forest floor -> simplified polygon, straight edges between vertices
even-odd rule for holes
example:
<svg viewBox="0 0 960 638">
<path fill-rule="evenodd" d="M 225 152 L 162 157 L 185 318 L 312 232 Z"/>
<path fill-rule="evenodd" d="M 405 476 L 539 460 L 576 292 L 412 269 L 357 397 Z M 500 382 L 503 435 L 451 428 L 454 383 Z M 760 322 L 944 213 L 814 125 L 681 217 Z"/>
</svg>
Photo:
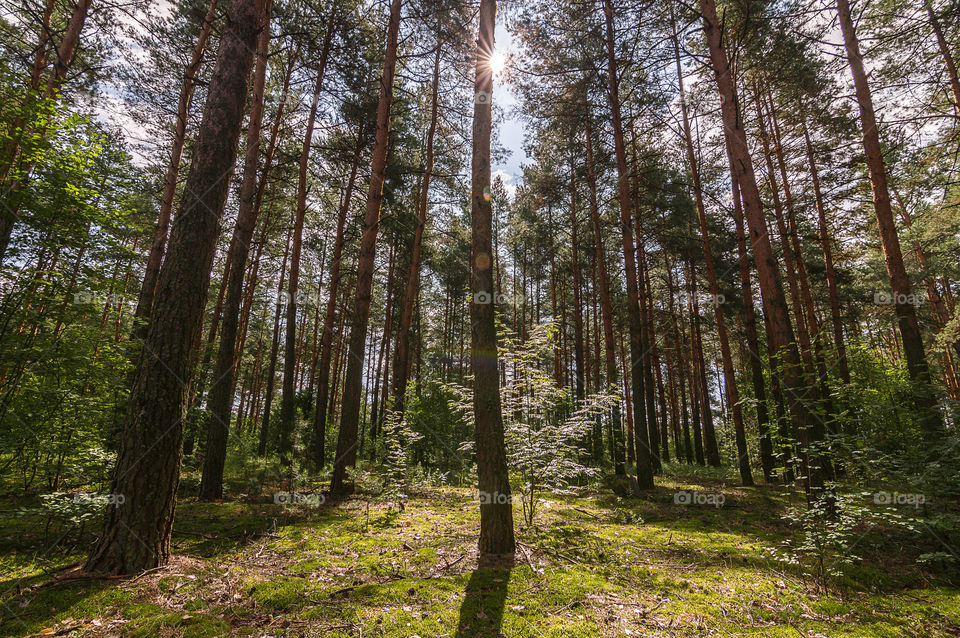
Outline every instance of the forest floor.
<svg viewBox="0 0 960 638">
<path fill-rule="evenodd" d="M 960 590 L 921 571 L 882 529 L 855 530 L 856 552 L 863 558 L 824 586 L 775 551 L 798 533 L 780 518 L 801 496 L 783 488 L 740 488 L 730 479 L 675 475 L 658 480 L 658 489 L 641 499 L 619 498 L 608 492 L 575 498 L 549 497 L 539 510 L 534 528 L 518 527 L 519 550 L 514 565 L 480 569 L 477 561 L 478 503 L 469 489 L 428 488 L 409 495 L 401 509 L 396 500 L 361 495 L 335 505 L 312 507 L 275 505 L 270 496 L 211 504 L 186 500 L 178 505 L 171 564 L 131 579 L 79 580 L 74 569 L 82 557 L 75 548 L 44 555 L 44 521 L 26 516 L 0 518 L 0 636 L 176 636 L 475 637 L 582 637 L 738 635 L 795 636 L 960 636 Z M 678 490 L 723 495 L 723 506 L 675 504 Z"/>
</svg>

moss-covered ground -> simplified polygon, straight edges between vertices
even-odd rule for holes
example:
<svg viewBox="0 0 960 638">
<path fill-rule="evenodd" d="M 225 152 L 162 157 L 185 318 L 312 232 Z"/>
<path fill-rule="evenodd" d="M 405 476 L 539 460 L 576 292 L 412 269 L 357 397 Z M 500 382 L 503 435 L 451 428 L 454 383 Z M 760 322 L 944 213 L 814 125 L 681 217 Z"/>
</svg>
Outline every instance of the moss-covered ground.
<svg viewBox="0 0 960 638">
<path fill-rule="evenodd" d="M 620 498 L 606 491 L 577 498 L 549 498 L 540 505 L 535 527 L 518 526 L 519 549 L 513 565 L 478 566 L 478 503 L 469 489 L 431 488 L 412 492 L 403 502 L 361 495 L 336 504 L 308 507 L 275 505 L 266 498 L 210 504 L 187 501 L 178 505 L 171 564 L 134 578 L 90 580 L 75 572 L 87 540 L 49 550 L 52 541 L 39 518 L 5 517 L 0 525 L 0 636 L 170 636 L 479 637 L 767 636 L 960 636 L 960 592 L 949 583 L 950 575 L 924 573 L 888 529 L 856 529 L 857 560 L 825 583 L 812 577 L 810 571 L 786 560 L 776 549 L 799 533 L 780 518 L 787 508 L 803 499 L 785 488 L 741 488 L 721 477 L 707 479 L 676 475 L 660 480 L 658 489 L 642 498 Z M 673 494 L 682 489 L 724 495 L 723 507 L 676 504 Z"/>
</svg>

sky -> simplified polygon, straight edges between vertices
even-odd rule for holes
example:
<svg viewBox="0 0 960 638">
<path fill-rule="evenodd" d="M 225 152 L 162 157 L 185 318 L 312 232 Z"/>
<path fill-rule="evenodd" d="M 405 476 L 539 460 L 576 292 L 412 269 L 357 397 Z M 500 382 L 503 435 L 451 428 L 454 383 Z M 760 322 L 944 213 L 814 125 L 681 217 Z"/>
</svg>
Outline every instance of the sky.
<svg viewBox="0 0 960 638">
<path fill-rule="evenodd" d="M 501 78 L 495 78 L 493 100 L 495 104 L 503 108 L 505 117 L 498 130 L 499 142 L 511 152 L 510 157 L 504 162 L 493 164 L 494 178 L 498 175 L 503 179 L 508 191 L 512 195 L 522 176 L 522 164 L 527 163 L 529 159 L 523 149 L 524 133 L 523 126 L 518 117 L 513 114 L 513 110 L 518 103 L 509 86 L 505 85 Z M 496 26 L 495 41 L 495 50 L 507 56 L 513 51 L 511 35 L 502 23 Z"/>
</svg>

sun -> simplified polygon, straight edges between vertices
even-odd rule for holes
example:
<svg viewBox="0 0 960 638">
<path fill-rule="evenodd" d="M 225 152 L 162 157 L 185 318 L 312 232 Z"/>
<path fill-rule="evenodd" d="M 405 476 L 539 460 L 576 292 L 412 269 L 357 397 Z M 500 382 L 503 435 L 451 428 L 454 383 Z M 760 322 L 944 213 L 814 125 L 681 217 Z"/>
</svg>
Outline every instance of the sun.
<svg viewBox="0 0 960 638">
<path fill-rule="evenodd" d="M 495 50 L 490 56 L 489 63 L 491 70 L 494 75 L 499 75 L 504 69 L 507 59 L 503 53 Z"/>
</svg>

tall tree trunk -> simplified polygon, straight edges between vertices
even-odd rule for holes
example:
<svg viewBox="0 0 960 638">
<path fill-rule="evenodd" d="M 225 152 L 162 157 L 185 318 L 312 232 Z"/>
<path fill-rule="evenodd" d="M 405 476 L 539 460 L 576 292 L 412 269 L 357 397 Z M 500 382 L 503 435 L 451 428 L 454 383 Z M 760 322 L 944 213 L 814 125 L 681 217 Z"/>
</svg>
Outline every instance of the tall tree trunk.
<svg viewBox="0 0 960 638">
<path fill-rule="evenodd" d="M 291 225 L 288 230 L 280 276 L 276 293 L 276 305 L 273 326 L 271 351 L 266 383 L 264 406 L 264 417 L 262 421 L 258 449 L 258 455 L 262 457 L 265 455 L 270 432 L 270 423 L 272 416 L 272 408 L 276 371 L 280 341 L 280 322 L 284 305 L 282 301 L 283 293 L 286 280 L 286 271 L 292 239 L 293 229 Z"/>
<path fill-rule="evenodd" d="M 735 380 L 735 372 L 723 308 L 721 294 L 709 237 L 709 230 L 699 173 L 686 104 L 678 40 L 673 19 L 673 4 L 670 3 L 672 34 L 680 95 L 682 122 L 687 158 L 695 200 L 708 283 L 713 300 L 715 318 L 723 366 L 726 394 L 733 418 L 738 455 L 738 465 L 742 483 L 746 485 L 753 485 L 746 439 L 744 422 Z M 719 452 L 715 447 L 707 445 L 708 459 L 712 465 L 720 465 Z"/>
<path fill-rule="evenodd" d="M 85 567 L 86 571 L 127 575 L 164 564 L 169 560 L 171 534 L 182 453 L 183 423 L 186 412 L 192 364 L 201 334 L 204 309 L 222 212 L 227 195 L 228 177 L 234 165 L 257 34 L 263 10 L 263 0 L 234 0 L 228 13 L 193 160 L 177 220 L 172 233 L 168 258 L 161 272 L 151 322 L 137 367 L 110 493 L 125 495 L 125 505 L 107 509 L 103 532 Z"/>
<path fill-rule="evenodd" d="M 491 155 L 493 74 L 490 62 L 494 49 L 496 10 L 496 0 L 481 0 L 477 46 L 475 56 L 475 94 L 473 124 L 471 197 L 472 231 L 471 272 L 471 366 L 474 376 L 474 396 L 475 440 L 479 491 L 481 495 L 479 549 L 481 557 L 499 555 L 513 557 L 515 547 L 510 484 L 506 458 L 499 388 L 499 370 L 495 321 L 496 299 L 489 298 L 493 290 L 492 251 Z M 479 303 L 481 295 L 487 295 L 489 303 Z"/>
<path fill-rule="evenodd" d="M 701 0 L 700 4 L 708 48 L 721 101 L 721 110 L 725 141 L 735 178 L 739 181 L 743 206 L 750 231 L 750 237 L 764 303 L 765 315 L 771 326 L 772 347 L 782 365 L 774 365 L 774 371 L 782 370 L 785 392 L 789 395 L 791 412 L 796 429 L 805 433 L 811 417 L 804 401 L 805 395 L 804 382 L 800 367 L 800 360 L 776 263 L 766 226 L 758 187 L 739 110 L 736 89 L 730 73 L 730 65 L 722 43 L 722 30 L 717 16 L 715 0 Z M 815 492 L 822 488 L 823 476 L 816 472 L 810 472 L 808 486 Z"/>
<path fill-rule="evenodd" d="M 237 363 L 235 352 L 238 322 L 249 246 L 256 226 L 257 210 L 254 206 L 257 188 L 257 178 L 267 61 L 269 52 L 272 0 L 265 0 L 264 13 L 258 42 L 257 59 L 246 140 L 244 167 L 236 224 L 229 248 L 231 266 L 225 275 L 227 289 L 219 349 L 207 404 L 209 414 L 207 440 L 203 470 L 199 493 L 200 500 L 215 500 L 223 497 L 223 474 L 234 393 L 234 379 Z"/>
<path fill-rule="evenodd" d="M 633 396 L 637 398 L 635 406 L 642 404 L 638 397 L 644 396 L 644 386 L 642 362 L 644 352 L 637 271 L 632 231 L 632 214 L 631 197 L 619 95 L 619 78 L 616 60 L 613 21 L 613 11 L 611 0 L 602 0 L 605 19 L 605 33 L 607 56 L 608 97 L 610 102 L 618 179 L 618 187 L 626 276 L 628 315 L 630 334 L 631 368 Z M 654 485 L 651 446 L 656 443 L 649 441 L 646 429 L 637 427 L 635 435 L 638 478 L 640 489 L 652 489 Z M 639 423 L 639 407 L 634 418 Z"/>
<path fill-rule="evenodd" d="M 743 310 L 743 326 L 746 339 L 744 358 L 748 359 L 750 367 L 758 425 L 761 466 L 765 482 L 772 483 L 774 463 L 767 405 L 765 383 L 756 324 L 756 318 L 750 274 L 749 258 L 747 251 L 739 184 L 737 180 L 733 180 L 732 193 L 735 226 L 736 230 L 739 267 Z"/>
<path fill-rule="evenodd" d="M 433 69 L 430 122 L 426 140 L 424 171 L 417 200 L 417 224 L 414 236 L 411 258 L 403 299 L 403 306 L 399 318 L 393 376 L 393 410 L 402 415 L 405 407 L 405 397 L 410 369 L 410 333 L 419 287 L 424 233 L 429 205 L 429 195 L 434 163 L 434 138 L 438 124 L 439 112 L 439 83 L 440 77 L 441 43 L 438 37 Z"/>
<path fill-rule="evenodd" d="M 949 80 L 953 97 L 954 107 L 957 116 L 960 117 L 960 77 L 958 77 L 958 71 L 949 46 L 945 38 L 937 16 L 933 9 L 931 0 L 925 0 L 924 4 L 930 23 L 935 35 L 942 56 Z"/>
<path fill-rule="evenodd" d="M 588 111 L 585 116 L 586 156 L 590 188 L 590 211 L 594 237 L 594 258 L 597 264 L 600 304 L 605 351 L 606 373 L 606 391 L 619 394 L 617 387 L 619 383 L 616 363 L 612 308 L 610 292 L 610 285 L 606 262 L 606 253 L 603 242 L 603 235 L 597 199 L 592 140 L 591 114 L 587 106 Z M 614 402 L 612 410 L 611 427 L 613 434 L 613 446 L 615 473 L 619 476 L 625 476 L 620 400 Z"/>
<path fill-rule="evenodd" d="M 321 51 L 311 105 L 301 151 L 298 179 L 297 203 L 291 251 L 287 302 L 283 383 L 281 400 L 279 451 L 282 465 L 290 467 L 292 461 L 291 456 L 296 417 L 295 410 L 295 386 L 297 343 L 296 335 L 297 313 L 302 237 L 306 208 L 307 184 L 310 154 L 316 117 L 329 53 L 336 25 L 337 5 L 332 3 Z"/>
<path fill-rule="evenodd" d="M 571 235 L 571 263 L 574 306 L 573 312 L 574 332 L 574 350 L 575 386 L 576 398 L 581 401 L 584 396 L 584 346 L 582 306 L 582 296 L 580 276 L 578 223 L 578 211 L 576 177 L 572 155 L 570 161 L 571 168 L 570 189 L 571 204 L 570 213 Z"/>
<path fill-rule="evenodd" d="M 897 317 L 910 379 L 914 386 L 914 401 L 925 443 L 932 447 L 943 435 L 943 423 L 930 377 L 923 341 L 911 295 L 911 287 L 904 264 L 898 234 L 892 212 L 886 171 L 872 99 L 848 0 L 837 0 L 838 15 L 855 87 L 861 118 L 864 150 L 872 188 L 874 204 L 885 264 L 892 288 L 894 309 Z"/>
<path fill-rule="evenodd" d="M 842 324 L 842 319 L 837 282 L 837 277 L 833 259 L 830 231 L 826 219 L 825 205 L 821 190 L 818 171 L 810 138 L 805 122 L 803 128 L 808 165 L 812 183 L 815 205 L 818 217 L 818 227 L 824 256 L 825 268 L 830 304 L 834 343 L 837 353 L 838 370 L 842 381 L 846 384 L 850 384 L 850 376 Z"/>
<path fill-rule="evenodd" d="M 333 494 L 342 495 L 351 493 L 354 487 L 347 481 L 346 469 L 355 465 L 357 453 L 357 433 L 362 385 L 362 374 L 369 315 L 377 235 L 379 228 L 384 180 L 390 134 L 390 118 L 393 95 L 402 0 L 392 0 L 377 117 L 376 131 L 363 231 L 358 260 L 353 323 L 350 338 L 337 449 L 330 489 Z"/>
<path fill-rule="evenodd" d="M 0 183 L 4 183 L 12 166 L 15 162 L 20 143 L 29 117 L 29 110 L 36 99 L 42 76 L 47 64 L 51 18 L 57 3 L 56 0 L 47 0 L 40 24 L 34 59 L 29 84 L 29 89 L 22 101 L 20 114 L 14 117 L 9 124 L 7 134 L 7 141 L 0 156 Z"/>
<path fill-rule="evenodd" d="M 170 158 L 166 170 L 158 220 L 153 233 L 153 237 L 135 313 L 135 319 L 142 323 L 135 327 L 135 337 L 143 339 L 147 330 L 145 323 L 150 315 L 166 244 L 176 190 L 182 155 L 185 143 L 188 117 L 196 83 L 195 79 L 202 62 L 217 10 L 218 0 L 210 0 L 191 58 L 185 70 L 178 101 L 176 121 Z"/>
<path fill-rule="evenodd" d="M 314 413 L 313 433 L 309 455 L 313 463 L 318 469 L 324 467 L 327 417 L 330 392 L 330 373 L 336 312 L 341 276 L 340 272 L 344 241 L 344 230 L 352 199 L 364 143 L 364 128 L 361 122 L 352 164 L 338 214 L 330 276 L 327 304 L 320 340 L 320 356 L 318 367 L 316 389 L 317 401 Z"/>
</svg>

